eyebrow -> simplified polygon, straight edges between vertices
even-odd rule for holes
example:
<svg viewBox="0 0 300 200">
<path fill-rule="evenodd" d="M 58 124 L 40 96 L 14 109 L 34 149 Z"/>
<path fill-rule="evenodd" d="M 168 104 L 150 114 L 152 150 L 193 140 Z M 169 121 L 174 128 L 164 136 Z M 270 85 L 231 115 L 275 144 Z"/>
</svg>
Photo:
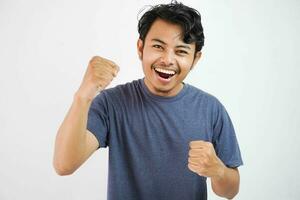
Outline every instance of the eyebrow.
<svg viewBox="0 0 300 200">
<path fill-rule="evenodd" d="M 187 45 L 178 45 L 175 47 L 179 48 L 183 48 L 191 50 L 191 48 Z M 165 45 L 167 44 L 163 41 L 159 39 L 155 38 L 150 41 L 154 41 L 164 44 Z"/>
</svg>

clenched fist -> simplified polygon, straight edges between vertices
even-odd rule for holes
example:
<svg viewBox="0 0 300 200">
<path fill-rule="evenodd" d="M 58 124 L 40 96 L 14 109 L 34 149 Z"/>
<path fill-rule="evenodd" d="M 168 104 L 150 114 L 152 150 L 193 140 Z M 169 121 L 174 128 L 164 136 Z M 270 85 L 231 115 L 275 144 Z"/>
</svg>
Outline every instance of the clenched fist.
<svg viewBox="0 0 300 200">
<path fill-rule="evenodd" d="M 98 56 L 94 56 L 90 61 L 89 63 L 81 84 L 80 87 L 76 93 L 78 95 L 89 100 L 92 100 L 96 95 L 99 92 L 106 88 L 117 74 L 119 70 L 119 67 L 113 62 L 107 59 Z"/>
<path fill-rule="evenodd" d="M 223 163 L 218 157 L 216 154 L 213 146 L 212 143 L 200 140 L 196 141 L 191 141 L 189 145 L 190 147 L 188 159 L 188 168 L 192 171 L 196 173 L 201 176 L 210 177 L 222 177 L 225 169 L 225 165 Z"/>
</svg>

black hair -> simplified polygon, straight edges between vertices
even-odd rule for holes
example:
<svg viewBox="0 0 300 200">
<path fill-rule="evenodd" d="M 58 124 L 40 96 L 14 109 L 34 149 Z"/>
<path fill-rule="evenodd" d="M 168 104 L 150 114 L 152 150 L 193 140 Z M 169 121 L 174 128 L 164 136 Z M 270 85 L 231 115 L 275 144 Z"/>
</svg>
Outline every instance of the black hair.
<svg viewBox="0 0 300 200">
<path fill-rule="evenodd" d="M 154 21 L 158 18 L 176 24 L 180 25 L 183 31 L 183 41 L 188 44 L 195 42 L 195 53 L 201 50 L 204 45 L 204 37 L 203 28 L 201 22 L 201 16 L 199 12 L 193 8 L 187 6 L 177 2 L 178 1 L 172 1 L 168 4 L 160 4 L 155 6 L 151 6 L 151 8 L 146 12 L 145 12 L 139 20 L 138 25 L 139 38 L 144 42 L 144 41 L 149 30 Z"/>
</svg>

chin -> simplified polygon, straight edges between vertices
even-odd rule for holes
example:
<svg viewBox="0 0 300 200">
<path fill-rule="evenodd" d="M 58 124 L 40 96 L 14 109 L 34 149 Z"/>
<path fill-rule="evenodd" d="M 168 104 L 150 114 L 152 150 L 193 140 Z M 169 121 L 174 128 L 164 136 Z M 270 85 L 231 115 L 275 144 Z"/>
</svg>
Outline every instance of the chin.
<svg viewBox="0 0 300 200">
<path fill-rule="evenodd" d="M 156 91 L 162 93 L 169 94 L 167 93 L 171 93 L 171 92 L 174 88 L 174 86 L 162 86 L 154 85 L 155 92 Z"/>
</svg>

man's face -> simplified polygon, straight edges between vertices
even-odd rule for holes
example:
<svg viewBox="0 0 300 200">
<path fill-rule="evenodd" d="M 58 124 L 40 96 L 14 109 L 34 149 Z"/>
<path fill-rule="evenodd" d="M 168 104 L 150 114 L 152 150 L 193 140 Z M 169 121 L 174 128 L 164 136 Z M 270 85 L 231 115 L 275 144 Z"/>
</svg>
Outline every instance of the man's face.
<svg viewBox="0 0 300 200">
<path fill-rule="evenodd" d="M 183 42 L 182 31 L 181 26 L 173 24 L 157 18 L 153 23 L 145 39 L 144 44 L 142 40 L 139 39 L 137 44 L 139 57 L 141 59 L 145 76 L 145 83 L 148 88 L 153 94 L 161 96 L 174 96 L 182 89 L 183 85 L 182 83 L 185 78 L 191 69 L 197 62 L 201 55 L 201 52 L 197 52 L 195 57 L 195 43 L 187 44 Z"/>
</svg>

